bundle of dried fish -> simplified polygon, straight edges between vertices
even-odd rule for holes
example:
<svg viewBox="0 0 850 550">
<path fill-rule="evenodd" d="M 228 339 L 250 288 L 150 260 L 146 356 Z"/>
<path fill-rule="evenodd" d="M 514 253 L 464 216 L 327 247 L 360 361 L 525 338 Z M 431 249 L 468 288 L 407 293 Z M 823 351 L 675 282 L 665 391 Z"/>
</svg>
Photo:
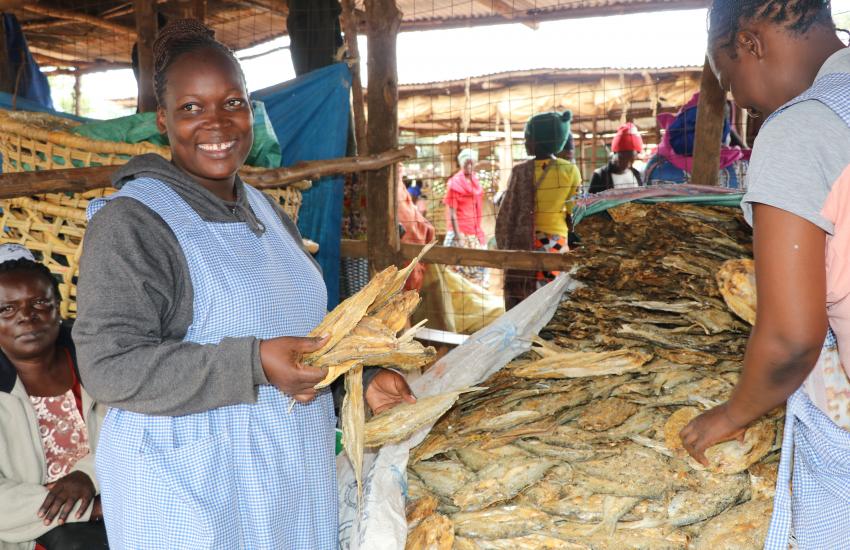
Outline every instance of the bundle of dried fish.
<svg viewBox="0 0 850 550">
<path fill-rule="evenodd" d="M 452 522 L 448 517 L 436 513 L 421 521 L 421 523 L 408 534 L 405 550 L 451 550 L 454 545 L 454 526 Z"/>
</svg>

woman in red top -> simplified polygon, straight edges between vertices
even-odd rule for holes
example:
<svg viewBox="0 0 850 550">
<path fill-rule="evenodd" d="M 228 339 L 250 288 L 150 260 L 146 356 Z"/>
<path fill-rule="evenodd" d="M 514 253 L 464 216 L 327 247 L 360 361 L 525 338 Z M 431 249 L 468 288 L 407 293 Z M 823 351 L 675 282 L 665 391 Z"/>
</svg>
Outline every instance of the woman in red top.
<svg viewBox="0 0 850 550">
<path fill-rule="evenodd" d="M 93 403 L 80 385 L 76 370 L 75 352 L 68 327 L 62 326 L 59 310 L 59 293 L 56 281 L 44 265 L 36 262 L 29 251 L 17 245 L 2 245 L 0 249 L 0 439 L 6 443 L 0 447 L 0 549 L 28 550 L 33 548 L 50 550 L 82 548 L 95 550 L 108 547 L 94 472 L 94 450 L 97 434 L 98 414 Z"/>
<path fill-rule="evenodd" d="M 481 249 L 485 248 L 486 238 L 481 224 L 482 216 L 482 203 L 483 191 L 477 177 L 474 172 L 474 167 L 477 160 L 477 154 L 469 149 L 463 149 L 458 156 L 458 160 L 461 170 L 449 179 L 446 186 L 446 194 L 443 202 L 446 206 L 446 220 L 447 232 L 444 245 L 463 248 Z M 475 267 L 464 267 L 456 266 L 455 270 L 474 282 L 481 284 L 485 281 L 485 272 L 483 268 Z"/>
</svg>

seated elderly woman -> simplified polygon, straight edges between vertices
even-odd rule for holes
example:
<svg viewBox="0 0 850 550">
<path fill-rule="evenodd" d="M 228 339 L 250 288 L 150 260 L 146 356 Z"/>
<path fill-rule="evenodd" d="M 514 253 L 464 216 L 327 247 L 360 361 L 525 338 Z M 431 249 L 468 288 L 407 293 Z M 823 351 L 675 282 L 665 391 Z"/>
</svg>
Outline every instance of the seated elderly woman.
<svg viewBox="0 0 850 550">
<path fill-rule="evenodd" d="M 94 451 L 102 412 L 81 387 L 77 371 L 75 350 L 68 327 L 63 325 L 58 312 L 60 297 L 56 281 L 44 265 L 37 262 L 28 250 L 19 245 L 0 245 L 0 439 L 3 443 L 0 447 L 0 549 L 92 550 L 108 547 L 94 470 Z"/>
</svg>

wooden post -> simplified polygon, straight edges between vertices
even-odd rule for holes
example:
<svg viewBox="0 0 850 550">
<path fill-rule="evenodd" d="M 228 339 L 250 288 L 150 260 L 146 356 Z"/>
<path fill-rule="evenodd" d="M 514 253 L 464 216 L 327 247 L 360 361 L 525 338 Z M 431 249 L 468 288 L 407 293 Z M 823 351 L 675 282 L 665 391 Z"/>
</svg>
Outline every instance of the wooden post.
<svg viewBox="0 0 850 550">
<path fill-rule="evenodd" d="M 12 68 L 11 60 L 6 45 L 6 37 L 4 25 L 0 24 L 0 92 L 5 92 L 10 94 L 14 93 L 16 76 L 15 72 Z"/>
<path fill-rule="evenodd" d="M 694 158 L 692 178 L 693 183 L 703 185 L 717 185 L 717 179 L 720 163 L 720 152 L 725 110 L 725 104 L 726 94 L 721 87 L 706 58 L 703 70 L 698 108 L 694 147 Z"/>
<path fill-rule="evenodd" d="M 401 21 L 401 14 L 397 8 L 395 0 L 365 0 L 367 26 L 368 60 L 368 123 L 367 138 L 369 151 L 380 151 L 396 147 L 398 143 L 398 94 L 396 40 Z M 396 219 L 396 168 L 392 166 L 368 174 L 366 179 L 368 196 L 367 211 L 367 236 L 370 267 L 375 270 L 382 269 L 396 262 L 400 245 Z"/>
<path fill-rule="evenodd" d="M 150 112 L 156 110 L 156 100 L 153 87 L 153 45 L 157 31 L 157 21 L 155 9 L 155 3 L 148 0 L 134 0 L 139 66 L 138 95 L 139 112 Z"/>
<path fill-rule="evenodd" d="M 81 82 L 82 76 L 78 71 L 74 76 L 74 113 L 77 117 L 81 115 Z"/>
<path fill-rule="evenodd" d="M 358 26 L 354 0 L 342 0 L 342 23 L 344 35 L 351 62 L 350 67 L 352 74 L 352 98 L 355 135 L 357 148 L 357 154 L 362 155 L 368 154 L 367 135 L 364 98 L 360 72 L 361 71 L 360 56 L 357 38 L 357 32 Z"/>
<path fill-rule="evenodd" d="M 199 21 L 204 22 L 206 18 L 207 6 L 207 0 L 192 0 L 192 16 Z"/>
<path fill-rule="evenodd" d="M 598 137 L 598 123 L 596 118 L 593 119 L 592 128 L 591 151 L 591 173 L 598 168 L 597 163 Z"/>
</svg>

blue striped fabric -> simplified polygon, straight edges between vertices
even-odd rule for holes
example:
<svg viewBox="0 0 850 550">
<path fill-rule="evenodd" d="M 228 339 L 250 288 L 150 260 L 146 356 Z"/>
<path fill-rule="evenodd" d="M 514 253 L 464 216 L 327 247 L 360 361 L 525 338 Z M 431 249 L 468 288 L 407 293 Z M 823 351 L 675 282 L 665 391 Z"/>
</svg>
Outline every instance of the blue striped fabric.
<svg viewBox="0 0 850 550">
<path fill-rule="evenodd" d="M 150 416 L 117 409 L 109 410 L 101 434 L 96 464 L 111 549 L 259 549 L 328 550 L 337 548 L 337 493 L 334 454 L 334 411 L 329 391 L 309 404 L 289 408 L 289 398 L 270 386 L 259 387 L 257 404 L 238 404 L 178 417 Z M 170 187 L 154 179 L 140 179 L 127 183 L 115 197 L 132 197 L 159 214 L 173 230 L 187 258 L 194 291 L 194 318 L 185 340 L 214 346 L 226 337 L 305 336 L 324 317 L 327 295 L 319 272 L 287 232 L 262 194 L 246 185 L 251 207 L 267 231 L 257 238 L 244 223 L 206 223 Z M 89 217 L 105 204 L 104 199 L 90 204 Z"/>
</svg>

